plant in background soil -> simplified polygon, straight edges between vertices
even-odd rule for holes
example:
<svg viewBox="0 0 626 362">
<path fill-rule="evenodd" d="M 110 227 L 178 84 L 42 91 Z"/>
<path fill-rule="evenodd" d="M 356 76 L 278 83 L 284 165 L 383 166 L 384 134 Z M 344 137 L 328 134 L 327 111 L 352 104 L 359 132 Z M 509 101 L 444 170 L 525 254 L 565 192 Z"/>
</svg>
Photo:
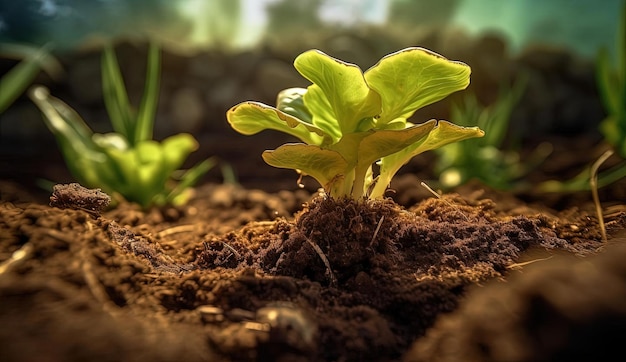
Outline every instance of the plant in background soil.
<svg viewBox="0 0 626 362">
<path fill-rule="evenodd" d="M 521 97 L 526 86 L 526 78 L 521 78 L 509 89 L 503 89 L 494 103 L 486 107 L 481 105 L 475 95 L 467 95 L 460 104 L 453 104 L 451 112 L 451 119 L 454 123 L 465 126 L 476 125 L 485 131 L 485 137 L 449 144 L 434 151 L 438 154 L 436 169 L 439 176 L 439 186 L 445 189 L 451 189 L 467 182 L 471 179 L 477 179 L 494 189 L 511 190 L 522 187 L 520 180 L 533 168 L 543 161 L 551 150 L 549 144 L 541 144 L 528 159 L 522 162 L 520 154 L 520 144 L 514 145 L 509 149 L 503 148 L 508 133 L 512 111 Z M 517 140 L 508 140 L 509 145 Z"/>
<path fill-rule="evenodd" d="M 294 60 L 295 69 L 313 84 L 305 88 L 292 88 L 281 91 L 278 95 L 276 107 L 253 101 L 243 102 L 231 108 L 227 113 L 228 122 L 237 131 L 245 135 L 252 135 L 267 129 L 282 131 L 298 138 L 302 143 L 289 143 L 263 153 L 264 162 L 276 167 L 295 169 L 299 174 L 312 176 L 322 185 L 327 194 L 334 198 L 347 197 L 357 200 L 364 198 L 381 198 L 395 173 L 414 156 L 456 141 L 483 136 L 484 132 L 477 127 L 461 127 L 446 121 L 432 120 L 415 125 L 407 120 L 415 111 L 467 87 L 470 79 L 470 67 L 463 63 L 449 60 L 424 48 L 410 47 L 385 56 L 375 65 L 364 72 L 357 66 L 331 57 L 318 50 L 308 50 Z M 373 166 L 376 162 L 379 167 L 378 175 L 374 177 Z"/>
<path fill-rule="evenodd" d="M 599 164 L 591 165 L 572 179 L 565 181 L 550 180 L 540 185 L 538 189 L 548 192 L 567 192 L 594 189 L 590 184 L 594 184 L 596 188 L 600 188 L 626 177 L 626 4 L 622 9 L 621 17 L 616 47 L 617 55 L 617 67 L 613 67 L 609 53 L 606 48 L 600 49 L 596 62 L 596 78 L 599 92 L 604 104 L 607 116 L 600 124 L 600 131 L 604 138 L 604 142 L 611 147 L 599 159 L 605 161 L 614 153 L 621 157 L 621 162 L 596 174 Z"/>
<path fill-rule="evenodd" d="M 55 136 L 70 171 L 83 186 L 91 188 L 100 188 L 105 192 L 139 204 L 145 208 L 154 205 L 176 204 L 185 203 L 193 184 L 215 164 L 214 158 L 206 159 L 185 172 L 179 170 L 189 154 L 199 147 L 193 135 L 182 133 L 169 137 L 160 142 L 153 140 L 153 127 L 158 98 L 160 59 L 159 48 L 153 44 L 149 49 L 146 81 L 142 101 L 137 111 L 131 106 L 113 48 L 109 46 L 105 48 L 102 58 L 102 78 L 104 99 L 114 132 L 103 134 L 94 133 L 74 110 L 62 101 L 50 95 L 48 89 L 42 86 L 34 86 L 29 92 L 30 97 L 43 113 L 46 125 Z"/>
<path fill-rule="evenodd" d="M 49 52 L 49 46 L 38 48 L 4 43 L 0 45 L 0 56 L 4 58 L 17 58 L 22 60 L 0 78 L 0 114 L 4 112 L 26 89 L 33 81 L 42 69 L 53 78 L 55 78 L 62 73 L 62 67 L 58 62 Z"/>
<path fill-rule="evenodd" d="M 622 9 L 620 25 L 620 29 L 616 46 L 617 56 L 617 67 L 613 68 L 609 53 L 606 48 L 601 49 L 597 61 L 597 73 L 598 87 L 608 115 L 600 125 L 600 129 L 607 143 L 613 147 L 616 153 L 626 160 L 626 4 Z"/>
</svg>

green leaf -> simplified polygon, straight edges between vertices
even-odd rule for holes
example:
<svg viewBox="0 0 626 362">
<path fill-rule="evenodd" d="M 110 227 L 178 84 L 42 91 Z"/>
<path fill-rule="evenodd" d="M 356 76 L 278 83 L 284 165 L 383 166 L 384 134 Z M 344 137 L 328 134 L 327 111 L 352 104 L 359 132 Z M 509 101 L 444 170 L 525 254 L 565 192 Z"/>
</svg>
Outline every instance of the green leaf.
<svg viewBox="0 0 626 362">
<path fill-rule="evenodd" d="M 337 152 L 329 150 L 313 145 L 290 143 L 281 146 L 274 150 L 265 151 L 262 156 L 266 163 L 272 166 L 280 168 L 285 168 L 298 170 L 303 175 L 309 175 L 315 179 L 326 189 L 332 188 L 332 184 L 336 182 L 341 182 L 349 168 L 345 159 Z"/>
<path fill-rule="evenodd" d="M 34 86 L 29 90 L 28 94 L 31 99 L 38 107 L 44 115 L 43 119 L 45 124 L 55 137 L 62 153 L 66 160 L 73 160 L 73 162 L 67 162 L 68 167 L 73 175 L 82 183 L 86 185 L 93 185 L 97 180 L 97 173 L 90 163 L 105 162 L 105 157 L 101 154 L 100 149 L 92 140 L 92 132 L 79 115 L 63 102 L 49 95 L 48 89 L 42 86 Z"/>
<path fill-rule="evenodd" d="M 312 120 L 313 124 L 323 130 L 329 137 L 324 140 L 324 145 L 333 144 L 339 141 L 342 136 L 342 131 L 331 106 L 326 96 L 320 87 L 311 84 L 303 97 L 307 109 L 311 109 L 313 113 Z"/>
<path fill-rule="evenodd" d="M 133 143 L 136 143 L 147 140 L 152 139 L 154 123 L 158 104 L 159 92 L 160 57 L 158 46 L 152 43 L 149 48 L 146 76 L 146 81 L 142 100 L 138 112 L 134 132 L 134 138 Z"/>
<path fill-rule="evenodd" d="M 380 173 L 379 178 L 371 194 L 371 198 L 382 197 L 386 188 L 397 171 L 412 158 L 421 153 L 441 147 L 447 144 L 460 141 L 466 139 L 483 136 L 484 132 L 477 127 L 462 127 L 446 121 L 437 121 L 436 125 L 428 134 L 428 136 L 398 152 L 382 158 L 380 162 Z"/>
<path fill-rule="evenodd" d="M 171 136 L 162 141 L 161 146 L 163 149 L 165 163 L 164 168 L 165 170 L 169 170 L 168 174 L 170 174 L 181 167 L 186 159 L 192 152 L 196 151 L 199 146 L 197 140 L 191 135 L 186 133 L 182 133 L 172 136 Z"/>
<path fill-rule="evenodd" d="M 102 81 L 104 102 L 114 131 L 126 137 L 130 142 L 134 142 L 134 136 L 135 128 L 133 114 L 127 94 L 126 89 L 113 48 L 107 44 L 102 55 Z"/>
<path fill-rule="evenodd" d="M 298 119 L 306 123 L 311 124 L 313 123 L 313 115 L 309 112 L 304 103 L 304 95 L 308 90 L 305 88 L 289 88 L 279 92 L 277 99 L 277 109 Z"/>
<path fill-rule="evenodd" d="M 310 50 L 299 55 L 294 61 L 294 65 L 298 72 L 321 89 L 326 98 L 343 135 L 359 130 L 360 121 L 366 118 L 371 118 L 381 113 L 381 104 L 380 95 L 366 84 L 362 71 L 358 66 L 335 59 L 318 50 Z M 307 104 L 308 109 L 315 115 L 318 110 Z"/>
<path fill-rule="evenodd" d="M 40 50 L 20 62 L 0 78 L 0 115 L 22 94 L 40 72 L 42 66 L 42 62 L 49 56 L 45 49 L 40 49 Z"/>
<path fill-rule="evenodd" d="M 423 48 L 412 47 L 391 54 L 384 57 L 374 66 L 365 72 L 365 78 L 370 87 L 382 96 L 382 112 L 377 124 L 385 124 L 397 118 L 409 118 L 416 110 L 440 100 L 454 92 L 464 89 L 469 85 L 471 69 L 464 63 L 448 60 L 442 56 Z"/>
<path fill-rule="evenodd" d="M 171 203 L 175 205 L 180 205 L 185 203 L 189 195 L 185 194 L 185 191 L 190 188 L 199 181 L 201 177 L 207 173 L 210 169 L 214 167 L 217 162 L 215 156 L 198 163 L 184 173 L 179 180 L 175 188 L 169 193 L 163 203 Z"/>
<path fill-rule="evenodd" d="M 612 114 L 616 114 L 620 107 L 624 107 L 620 103 L 620 95 L 618 91 L 618 83 L 617 74 L 614 73 L 612 69 L 608 51 L 605 49 L 601 49 L 596 62 L 596 77 L 600 94 L 608 113 Z"/>
<path fill-rule="evenodd" d="M 252 135 L 267 129 L 277 130 L 291 135 L 296 137 L 308 144 L 317 144 L 321 143 L 324 137 L 329 137 L 322 129 L 310 124 L 270 106 L 257 102 L 243 102 L 231 108 L 227 113 L 227 119 L 232 128 L 245 135 Z"/>
</svg>

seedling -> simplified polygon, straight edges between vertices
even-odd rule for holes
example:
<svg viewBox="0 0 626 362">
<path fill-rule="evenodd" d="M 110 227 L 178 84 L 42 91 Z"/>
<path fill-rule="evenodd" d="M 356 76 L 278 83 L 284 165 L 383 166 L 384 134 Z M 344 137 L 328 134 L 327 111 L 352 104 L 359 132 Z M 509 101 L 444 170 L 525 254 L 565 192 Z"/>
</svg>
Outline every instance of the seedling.
<svg viewBox="0 0 626 362">
<path fill-rule="evenodd" d="M 410 47 L 385 56 L 375 65 L 363 73 L 358 66 L 333 58 L 318 50 L 308 50 L 294 60 L 295 69 L 313 84 L 305 88 L 292 88 L 281 91 L 278 95 L 276 107 L 253 101 L 243 102 L 231 108 L 227 113 L 228 122 L 237 131 L 245 135 L 252 135 L 267 129 L 277 130 L 295 136 L 302 143 L 289 143 L 263 153 L 262 157 L 270 166 L 294 169 L 302 175 L 309 175 L 316 179 L 330 197 L 349 197 L 356 200 L 363 198 L 382 198 L 392 178 L 403 165 L 416 155 L 464 139 L 483 136 L 484 132 L 477 127 L 461 127 L 445 121 L 432 120 L 416 125 L 407 120 L 416 110 L 440 100 L 452 93 L 467 88 L 470 78 L 470 67 L 463 63 L 449 60 L 438 54 L 422 48 Z M 378 175 L 374 177 L 373 166 L 376 162 L 379 167 Z"/>
<path fill-rule="evenodd" d="M 137 112 L 130 105 L 124 83 L 113 49 L 109 46 L 104 49 L 102 61 L 102 78 L 104 98 L 114 132 L 105 134 L 94 133 L 72 108 L 60 100 L 50 95 L 46 87 L 36 86 L 29 91 L 30 97 L 43 113 L 46 125 L 55 136 L 70 171 L 83 186 L 90 188 L 99 188 L 108 194 L 120 196 L 129 201 L 137 203 L 146 208 L 152 205 L 179 204 L 187 200 L 191 186 L 214 165 L 215 161 L 211 158 L 199 163 L 185 172 L 178 171 L 190 153 L 197 149 L 198 143 L 192 135 L 184 133 L 171 136 L 160 142 L 152 140 L 154 119 L 157 106 L 160 64 L 159 48 L 152 44 L 149 50 L 146 83 L 142 100 Z"/>
</svg>

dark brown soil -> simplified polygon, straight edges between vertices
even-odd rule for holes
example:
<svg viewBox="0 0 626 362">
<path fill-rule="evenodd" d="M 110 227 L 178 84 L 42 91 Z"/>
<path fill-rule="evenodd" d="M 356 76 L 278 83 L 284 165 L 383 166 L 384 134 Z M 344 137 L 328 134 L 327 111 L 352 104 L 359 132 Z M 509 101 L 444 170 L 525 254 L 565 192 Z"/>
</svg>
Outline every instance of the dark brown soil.
<svg viewBox="0 0 626 362">
<path fill-rule="evenodd" d="M 510 195 L 471 185 L 440 198 L 423 197 L 414 204 L 401 206 L 390 199 L 357 203 L 347 200 L 332 200 L 303 191 L 272 194 L 231 185 L 203 184 L 188 205 L 143 211 L 134 205 L 124 203 L 99 215 L 86 203 L 53 201 L 54 207 L 33 199 L 13 183 L 0 184 L 0 361 L 231 361 L 235 360 L 298 361 L 416 360 L 421 361 L 516 361 L 567 360 L 582 355 L 601 358 L 619 350 L 626 327 L 626 281 L 624 237 L 626 210 L 618 206 L 605 210 L 610 242 L 602 242 L 596 216 L 590 203 L 560 211 L 532 205 Z M 397 197 L 407 194 L 398 188 Z"/>
</svg>

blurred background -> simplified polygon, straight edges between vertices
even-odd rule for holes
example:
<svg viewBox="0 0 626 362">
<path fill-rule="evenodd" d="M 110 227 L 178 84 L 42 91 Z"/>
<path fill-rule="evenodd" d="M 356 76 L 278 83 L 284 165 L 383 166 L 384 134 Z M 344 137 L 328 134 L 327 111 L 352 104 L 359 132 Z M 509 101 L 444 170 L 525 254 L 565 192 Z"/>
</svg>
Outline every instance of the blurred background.
<svg viewBox="0 0 626 362">
<path fill-rule="evenodd" d="M 614 47 L 621 0 L 604 0 L 600 2 L 589 0 L 481 0 L 477 1 L 461 0 L 232 0 L 26 0 L 20 1 L 2 0 L 0 4 L 0 42 L 22 42 L 39 45 L 53 41 L 60 49 L 72 49 L 99 38 L 126 37 L 149 37 L 158 39 L 174 47 L 188 50 L 221 47 L 236 49 L 255 47 L 268 38 L 282 38 L 295 32 L 300 36 L 327 28 L 335 30 L 371 26 L 404 31 L 428 27 L 455 28 L 469 35 L 476 35 L 486 31 L 500 33 L 515 53 L 530 43 L 539 42 L 567 47 L 582 55 L 594 56 L 600 46 Z"/>
<path fill-rule="evenodd" d="M 181 132 L 191 132 L 202 145 L 189 162 L 215 155 L 232 164 L 243 185 L 273 190 L 286 187 L 270 179 L 287 177 L 295 188 L 295 178 L 292 170 L 276 170 L 264 164 L 260 156 L 263 149 L 274 148 L 290 138 L 286 135 L 271 133 L 250 137 L 242 136 L 231 130 L 226 121 L 225 112 L 239 101 L 255 100 L 273 105 L 277 92 L 285 88 L 308 84 L 292 67 L 293 58 L 305 50 L 317 48 L 337 58 L 358 64 L 365 70 L 383 56 L 408 46 L 421 46 L 470 65 L 472 69 L 471 91 L 483 105 L 493 102 L 502 88 L 509 86 L 522 74 L 529 79 L 526 91 L 511 117 L 511 132 L 520 140 L 533 144 L 549 137 L 586 135 L 598 139 L 598 124 L 605 116 L 594 78 L 594 62 L 600 48 L 605 48 L 615 58 L 621 0 L 333 0 L 0 0 L 0 44 L 17 44 L 39 47 L 47 44 L 62 66 L 63 73 L 55 79 L 42 71 L 35 82 L 49 87 L 52 94 L 70 104 L 97 133 L 111 131 L 103 104 L 100 76 L 100 56 L 104 42 L 114 42 L 131 100 L 139 101 L 143 87 L 148 41 L 159 41 L 163 54 L 161 90 L 155 133 L 157 139 Z M 53 137 L 46 129 L 37 108 L 23 95 L 0 116 L 0 179 L 32 180 L 38 176 L 65 182 L 70 177 L 58 167 L 63 164 Z M 455 96 L 418 111 L 414 117 L 417 122 L 433 118 L 446 119 Z M 20 60 L 0 54 L 0 76 L 12 68 Z"/>
</svg>

